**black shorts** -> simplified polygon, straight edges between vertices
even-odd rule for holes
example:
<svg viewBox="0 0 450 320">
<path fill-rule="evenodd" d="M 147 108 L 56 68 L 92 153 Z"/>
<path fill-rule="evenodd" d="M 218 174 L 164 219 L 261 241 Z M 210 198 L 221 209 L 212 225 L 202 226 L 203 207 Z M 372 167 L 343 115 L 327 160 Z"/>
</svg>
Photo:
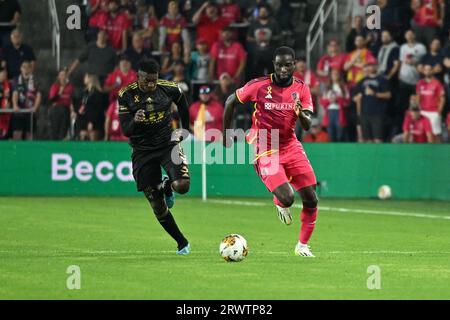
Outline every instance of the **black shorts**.
<svg viewBox="0 0 450 320">
<path fill-rule="evenodd" d="M 11 118 L 11 130 L 14 131 L 31 132 L 31 122 L 32 120 L 35 125 L 35 115 L 33 115 L 32 119 L 29 113 L 13 113 L 13 114 Z"/>
<path fill-rule="evenodd" d="M 159 150 L 151 151 L 142 151 L 134 150 L 132 156 L 133 175 L 136 182 L 138 191 L 142 191 L 147 187 L 156 188 L 162 181 L 162 175 L 161 166 L 165 170 L 171 180 L 174 181 L 182 179 L 190 179 L 186 158 L 180 145 L 178 143 Z"/>
<path fill-rule="evenodd" d="M 87 130 L 89 122 L 90 123 L 92 123 L 93 129 L 93 130 L 98 131 L 102 131 L 104 128 L 105 118 L 102 116 L 92 117 L 88 117 L 85 115 L 78 115 L 77 118 L 76 123 L 76 127 L 78 131 L 83 131 Z"/>
<path fill-rule="evenodd" d="M 372 140 L 377 139 L 382 140 L 383 138 L 383 131 L 384 123 L 383 121 L 384 117 L 382 116 L 375 115 L 371 116 L 367 115 L 361 115 L 361 124 L 363 139 L 366 140 Z"/>
</svg>

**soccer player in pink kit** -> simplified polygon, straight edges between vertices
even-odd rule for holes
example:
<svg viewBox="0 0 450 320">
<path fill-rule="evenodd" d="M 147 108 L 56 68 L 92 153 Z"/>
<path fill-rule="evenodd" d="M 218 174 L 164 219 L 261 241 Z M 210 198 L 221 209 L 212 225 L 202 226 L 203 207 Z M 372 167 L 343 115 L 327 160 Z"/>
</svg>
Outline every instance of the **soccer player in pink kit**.
<svg viewBox="0 0 450 320">
<path fill-rule="evenodd" d="M 281 221 L 288 226 L 292 223 L 292 218 L 289 208 L 294 204 L 294 193 L 292 186 L 299 194 L 303 203 L 303 208 L 300 215 L 301 223 L 298 242 L 295 248 L 295 254 L 299 256 L 314 257 L 307 244 L 316 224 L 318 199 L 315 189 L 316 185 L 316 178 L 310 163 L 302 146 L 295 136 L 294 129 L 298 118 L 304 130 L 310 130 L 313 105 L 309 88 L 304 82 L 294 77 L 295 63 L 295 54 L 292 48 L 286 47 L 278 47 L 274 53 L 274 74 L 252 80 L 233 94 L 229 96 L 225 104 L 224 119 L 224 145 L 229 147 L 231 139 L 230 128 L 233 112 L 238 103 L 255 102 L 255 109 L 252 128 L 247 136 L 247 141 L 255 145 L 255 155 L 254 166 L 258 175 L 272 194 Z"/>
</svg>

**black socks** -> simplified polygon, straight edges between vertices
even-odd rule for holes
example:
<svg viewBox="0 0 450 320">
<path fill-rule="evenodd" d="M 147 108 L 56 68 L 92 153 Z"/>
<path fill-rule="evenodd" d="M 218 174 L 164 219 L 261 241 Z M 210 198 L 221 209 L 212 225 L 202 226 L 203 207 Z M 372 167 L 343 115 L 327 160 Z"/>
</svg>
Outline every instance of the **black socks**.
<svg viewBox="0 0 450 320">
<path fill-rule="evenodd" d="M 178 245 L 178 250 L 179 250 L 186 246 L 188 243 L 187 239 L 185 238 L 179 229 L 170 211 L 168 210 L 167 214 L 163 217 L 157 217 L 158 220 L 167 233 L 174 238 Z"/>
</svg>

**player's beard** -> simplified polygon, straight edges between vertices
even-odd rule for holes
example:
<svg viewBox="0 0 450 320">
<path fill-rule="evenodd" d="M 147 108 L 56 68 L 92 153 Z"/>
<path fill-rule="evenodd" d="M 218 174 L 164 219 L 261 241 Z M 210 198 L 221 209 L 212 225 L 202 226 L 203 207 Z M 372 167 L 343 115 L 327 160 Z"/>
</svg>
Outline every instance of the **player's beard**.
<svg viewBox="0 0 450 320">
<path fill-rule="evenodd" d="M 292 78 L 293 74 L 290 74 L 289 76 L 285 78 L 280 78 L 282 77 L 277 75 L 275 76 L 276 84 L 282 87 L 290 85 L 292 81 Z"/>
</svg>

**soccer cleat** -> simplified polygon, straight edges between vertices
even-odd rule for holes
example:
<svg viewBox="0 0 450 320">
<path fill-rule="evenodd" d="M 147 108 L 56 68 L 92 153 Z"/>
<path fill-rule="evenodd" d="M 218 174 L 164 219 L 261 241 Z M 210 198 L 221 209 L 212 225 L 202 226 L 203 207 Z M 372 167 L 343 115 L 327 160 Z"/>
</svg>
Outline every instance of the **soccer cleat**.
<svg viewBox="0 0 450 320">
<path fill-rule="evenodd" d="M 295 255 L 299 256 L 308 257 L 315 257 L 311 251 L 310 252 L 310 247 L 299 242 L 298 242 L 295 248 L 295 252 L 294 250 Z"/>
<path fill-rule="evenodd" d="M 277 205 L 276 205 L 278 213 L 278 218 L 279 216 L 280 221 L 286 225 L 290 225 L 291 224 L 293 220 L 289 208 L 284 208 Z"/>
<path fill-rule="evenodd" d="M 177 251 L 177 254 L 182 255 L 188 255 L 190 252 L 190 245 L 189 242 L 186 246 L 181 249 Z"/>
<path fill-rule="evenodd" d="M 173 207 L 174 205 L 175 199 L 175 195 L 169 183 L 170 181 L 168 176 L 164 175 L 162 181 L 162 186 L 166 203 L 166 204 L 169 209 Z"/>
</svg>

